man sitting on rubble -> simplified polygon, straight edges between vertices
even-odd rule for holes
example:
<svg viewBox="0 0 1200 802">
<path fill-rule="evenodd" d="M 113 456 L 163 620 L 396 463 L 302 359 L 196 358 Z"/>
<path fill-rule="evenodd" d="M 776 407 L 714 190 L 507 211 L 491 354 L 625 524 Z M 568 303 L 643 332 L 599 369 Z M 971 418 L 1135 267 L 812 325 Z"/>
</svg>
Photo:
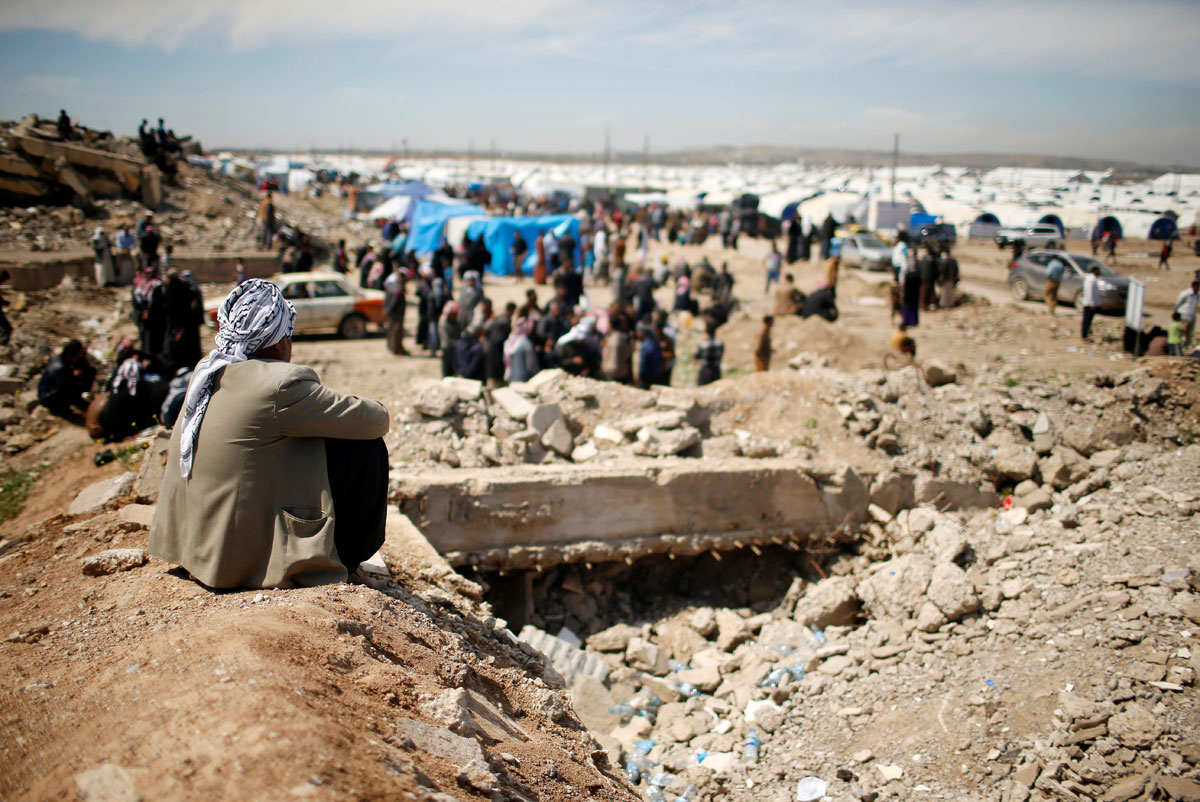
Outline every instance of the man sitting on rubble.
<svg viewBox="0 0 1200 802">
<path fill-rule="evenodd" d="M 182 566 L 207 587 L 297 587 L 342 581 L 383 543 L 388 465 L 382 437 L 389 429 L 389 412 L 377 401 L 341 394 L 323 386 L 313 369 L 290 364 L 295 310 L 273 283 L 252 278 L 232 291 L 219 308 L 216 348 L 197 366 L 170 444 L 168 462 L 148 545 L 152 555 Z"/>
</svg>

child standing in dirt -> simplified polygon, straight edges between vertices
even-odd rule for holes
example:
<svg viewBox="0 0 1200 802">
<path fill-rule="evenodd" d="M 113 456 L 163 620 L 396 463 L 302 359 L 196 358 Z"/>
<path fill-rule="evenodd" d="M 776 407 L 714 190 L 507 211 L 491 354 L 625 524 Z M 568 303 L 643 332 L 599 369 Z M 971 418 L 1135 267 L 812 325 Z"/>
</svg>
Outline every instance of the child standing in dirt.
<svg viewBox="0 0 1200 802">
<path fill-rule="evenodd" d="M 1173 312 L 1171 322 L 1167 328 L 1167 337 L 1168 355 L 1173 356 L 1183 356 L 1183 350 L 1184 328 L 1180 312 Z"/>
</svg>

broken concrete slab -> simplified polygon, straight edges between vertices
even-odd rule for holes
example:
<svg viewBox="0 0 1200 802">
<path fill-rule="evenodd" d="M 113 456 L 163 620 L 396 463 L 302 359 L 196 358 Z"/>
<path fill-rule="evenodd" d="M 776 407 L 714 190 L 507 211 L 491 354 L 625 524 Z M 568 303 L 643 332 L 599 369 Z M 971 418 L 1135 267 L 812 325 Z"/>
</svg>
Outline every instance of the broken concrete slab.
<svg viewBox="0 0 1200 802">
<path fill-rule="evenodd" d="M 590 676 L 602 682 L 607 678 L 609 669 L 607 664 L 596 655 L 585 651 L 562 639 L 527 624 L 520 632 L 519 639 L 545 656 L 553 671 L 557 672 L 564 686 L 568 686 L 581 676 Z"/>
<path fill-rule="evenodd" d="M 667 410 L 618 421 L 611 426 L 626 435 L 631 435 L 644 428 L 664 430 L 679 428 L 685 424 L 687 420 L 686 412 L 682 410 Z"/>
<path fill-rule="evenodd" d="M 156 508 L 154 505 L 134 504 L 129 504 L 121 508 L 118 514 L 118 521 L 122 523 L 130 524 L 147 529 L 151 526 Z"/>
<path fill-rule="evenodd" d="M 490 390 L 492 402 L 497 405 L 510 417 L 518 421 L 526 421 L 534 406 L 527 398 L 507 387 L 502 387 Z"/>
<path fill-rule="evenodd" d="M 79 493 L 68 508 L 68 513 L 72 515 L 80 515 L 91 514 L 102 510 L 115 500 L 130 493 L 133 489 L 136 479 L 136 475 L 130 471 L 120 475 L 92 484 Z"/>
<path fill-rule="evenodd" d="M 653 553 L 698 554 L 714 549 L 832 537 L 847 520 L 866 520 L 867 492 L 854 493 L 854 482 L 826 486 L 807 473 L 799 460 L 727 459 L 716 465 L 668 457 L 654 470 L 622 465 L 542 466 L 427 471 L 394 477 L 399 505 L 435 548 L 453 565 L 473 564 L 482 567 L 525 568 L 562 562 L 620 560 Z"/>
</svg>

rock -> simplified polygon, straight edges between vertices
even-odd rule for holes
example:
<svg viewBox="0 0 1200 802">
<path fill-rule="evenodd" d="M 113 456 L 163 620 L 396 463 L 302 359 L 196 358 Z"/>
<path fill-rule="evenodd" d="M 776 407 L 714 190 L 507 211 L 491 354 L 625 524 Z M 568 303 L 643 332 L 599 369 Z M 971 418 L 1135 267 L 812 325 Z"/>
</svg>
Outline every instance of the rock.
<svg viewBox="0 0 1200 802">
<path fill-rule="evenodd" d="M 871 503 L 875 504 L 893 515 L 904 509 L 911 508 L 915 504 L 914 481 L 913 476 L 891 472 L 887 472 L 877 476 L 871 485 L 870 491 Z"/>
<path fill-rule="evenodd" d="M 859 584 L 857 591 L 859 597 L 872 615 L 876 617 L 889 617 L 903 620 L 913 614 L 924 600 L 924 595 L 933 573 L 932 562 L 923 555 L 910 553 L 884 563 L 870 576 Z"/>
<path fill-rule="evenodd" d="M 585 462 L 594 458 L 600 453 L 594 442 L 588 441 L 574 448 L 571 452 L 570 457 L 573 462 Z"/>
<path fill-rule="evenodd" d="M 596 438 L 619 444 L 625 441 L 625 436 L 622 432 L 615 428 L 601 423 L 594 428 L 593 433 Z"/>
<path fill-rule="evenodd" d="M 643 428 L 637 432 L 637 442 L 634 446 L 634 453 L 646 456 L 671 456 L 684 451 L 700 443 L 702 438 L 698 429 L 689 426 L 685 426 L 679 429 L 665 431 L 649 428 Z"/>
<path fill-rule="evenodd" d="M 1053 500 L 1050 494 L 1043 488 L 1040 487 L 1018 497 L 1017 503 L 1031 512 L 1040 510 L 1049 509 L 1053 506 Z"/>
<path fill-rule="evenodd" d="M 625 663 L 631 667 L 659 676 L 666 674 L 669 669 L 667 657 L 658 646 L 641 637 L 637 636 L 630 639 L 625 651 Z"/>
<path fill-rule="evenodd" d="M 1089 457 L 1097 452 L 1132 443 L 1136 437 L 1136 432 L 1127 424 L 1100 419 L 1090 425 L 1079 424 L 1066 427 L 1063 432 L 1063 441 L 1084 456 Z"/>
<path fill-rule="evenodd" d="M 819 665 L 818 671 L 829 676 L 837 676 L 847 669 L 855 665 L 855 660 L 847 654 L 836 654 L 827 659 Z"/>
<path fill-rule="evenodd" d="M 1071 448 L 1057 448 L 1050 455 L 1039 462 L 1039 468 L 1043 481 L 1051 486 L 1056 490 L 1061 490 L 1086 476 L 1089 471 L 1089 463 Z"/>
<path fill-rule="evenodd" d="M 721 675 L 719 670 L 715 665 L 707 664 L 698 667 L 680 671 L 676 675 L 680 681 L 689 683 L 704 693 L 711 693 L 721 684 Z"/>
<path fill-rule="evenodd" d="M 442 418 L 450 414 L 458 400 L 458 396 L 454 388 L 439 381 L 427 380 L 420 386 L 412 407 L 422 414 L 434 418 Z"/>
<path fill-rule="evenodd" d="M 1110 718 L 1108 722 L 1108 734 L 1124 746 L 1133 749 L 1145 749 L 1152 745 L 1163 732 L 1163 726 L 1154 715 L 1139 703 L 1132 703 L 1122 712 Z"/>
<path fill-rule="evenodd" d="M 577 676 L 588 675 L 602 681 L 606 679 L 609 671 L 607 664 L 597 655 L 586 652 L 573 644 L 527 624 L 519 633 L 519 640 L 546 656 L 548 665 L 543 677 L 546 682 L 554 687 L 565 687 L 574 681 Z"/>
<path fill-rule="evenodd" d="M 454 393 L 458 400 L 467 401 L 472 401 L 479 400 L 482 396 L 483 390 L 483 386 L 482 382 L 472 379 L 460 377 L 444 377 L 441 381 L 442 385 L 446 386 Z"/>
<path fill-rule="evenodd" d="M 901 767 L 893 765 L 876 763 L 876 768 L 885 783 L 901 779 L 904 775 L 904 771 Z"/>
<path fill-rule="evenodd" d="M 517 421 L 526 421 L 534 405 L 522 395 L 507 387 L 502 387 L 491 390 L 491 398 L 493 403 L 497 405 L 511 418 Z"/>
<path fill-rule="evenodd" d="M 687 418 L 686 412 L 679 410 L 667 410 L 623 420 L 613 424 L 613 428 L 621 432 L 625 435 L 631 435 L 644 428 L 664 430 L 676 429 L 686 424 Z"/>
<path fill-rule="evenodd" d="M 768 699 L 764 700 L 752 701 L 745 707 L 744 718 L 747 723 L 759 727 L 768 733 L 773 732 L 781 726 L 786 717 L 783 708 Z"/>
<path fill-rule="evenodd" d="M 37 441 L 35 437 L 31 434 L 26 432 L 21 432 L 10 436 L 6 444 L 6 451 L 11 454 L 19 453 L 28 449 L 35 445 Z"/>
<path fill-rule="evenodd" d="M 564 419 L 560 417 L 552 423 L 550 427 L 543 433 L 541 440 L 542 444 L 563 456 L 570 456 L 574 446 L 574 441 Z"/>
<path fill-rule="evenodd" d="M 933 570 L 927 593 L 929 598 L 949 620 L 955 621 L 978 609 L 979 601 L 974 591 L 974 586 L 964 571 L 952 562 L 938 564 Z"/>
<path fill-rule="evenodd" d="M 937 387 L 957 382 L 957 376 L 956 372 L 938 360 L 931 360 L 923 364 L 923 377 L 928 385 L 932 387 Z"/>
<path fill-rule="evenodd" d="M 143 550 L 135 548 L 123 548 L 107 550 L 85 558 L 82 562 L 82 574 L 89 576 L 103 576 L 130 570 L 145 564 L 148 560 L 148 556 Z"/>
<path fill-rule="evenodd" d="M 999 505 L 999 497 L 989 485 L 981 487 L 978 483 L 962 482 L 924 475 L 917 478 L 915 485 L 915 495 L 917 504 L 936 503 L 939 509 L 962 509 L 980 507 L 995 507 Z"/>
<path fill-rule="evenodd" d="M 526 419 L 527 426 L 543 435 L 557 422 L 565 422 L 560 406 L 556 403 L 538 405 L 532 408 Z"/>
<path fill-rule="evenodd" d="M 949 563 L 957 561 L 967 548 L 967 541 L 959 527 L 949 523 L 939 523 L 932 531 L 927 534 L 923 540 L 926 549 L 934 559 L 935 563 Z"/>
<path fill-rule="evenodd" d="M 798 623 L 811 627 L 823 629 L 829 626 L 851 626 L 856 620 L 861 605 L 855 590 L 855 580 L 850 577 L 836 577 L 826 579 L 808 587 L 805 593 L 798 601 L 791 617 Z"/>
<path fill-rule="evenodd" d="M 689 662 L 694 654 L 708 647 L 708 643 L 695 629 L 682 623 L 676 622 L 659 625 L 658 634 L 658 645 L 667 652 L 669 658 L 685 662 Z"/>
<path fill-rule="evenodd" d="M 1156 778 L 1156 783 L 1161 790 L 1165 791 L 1170 798 L 1179 802 L 1200 802 L 1200 783 L 1186 777 L 1176 777 L 1160 775 Z"/>
<path fill-rule="evenodd" d="M 112 502 L 130 493 L 136 480 L 136 475 L 130 471 L 118 476 L 92 484 L 79 493 L 69 507 L 68 512 L 72 515 L 79 515 L 92 514 L 103 510 Z"/>
<path fill-rule="evenodd" d="M 619 623 L 593 634 L 587 638 L 587 647 L 591 650 L 603 652 L 624 652 L 628 646 L 631 639 L 642 635 L 642 629 L 623 623 Z"/>
<path fill-rule="evenodd" d="M 937 630 L 942 626 L 949 622 L 949 618 L 945 615 L 937 605 L 930 601 L 925 601 L 922 604 L 915 617 L 915 621 L 917 629 L 923 632 L 933 632 Z"/>
<path fill-rule="evenodd" d="M 1033 477 L 1036 469 L 1037 463 L 1036 453 L 1028 447 L 1010 443 L 1000 447 L 992 459 L 992 471 L 997 477 L 1011 480 L 1017 482 Z"/>
<path fill-rule="evenodd" d="M 731 610 L 721 609 L 716 612 L 717 636 L 717 646 L 723 651 L 728 652 L 741 643 L 750 639 L 752 634 L 746 620 Z"/>
<path fill-rule="evenodd" d="M 1106 449 L 1092 454 L 1087 460 L 1087 464 L 1096 469 L 1105 468 L 1111 469 L 1122 463 L 1123 453 L 1121 449 Z"/>
<path fill-rule="evenodd" d="M 137 498 L 152 504 L 156 502 L 165 472 L 169 448 L 169 433 L 164 431 L 159 433 L 151 443 L 144 456 L 139 471 L 134 491 Z"/>
<path fill-rule="evenodd" d="M 140 802 L 144 798 L 136 792 L 132 775 L 122 767 L 106 762 L 97 768 L 77 773 L 74 777 L 76 789 L 80 802 Z"/>
<path fill-rule="evenodd" d="M 129 504 L 121 508 L 118 514 L 118 521 L 144 528 L 149 528 L 152 523 L 156 508 L 154 505 L 134 504 Z"/>
<path fill-rule="evenodd" d="M 653 726 L 647 717 L 635 716 L 626 724 L 611 730 L 611 736 L 623 745 L 631 745 L 651 734 Z"/>
</svg>

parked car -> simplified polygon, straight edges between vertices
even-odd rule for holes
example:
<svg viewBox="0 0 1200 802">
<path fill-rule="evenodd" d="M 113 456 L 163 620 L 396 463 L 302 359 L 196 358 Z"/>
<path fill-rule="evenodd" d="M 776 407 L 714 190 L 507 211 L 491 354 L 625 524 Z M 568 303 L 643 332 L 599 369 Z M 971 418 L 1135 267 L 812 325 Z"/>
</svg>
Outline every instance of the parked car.
<svg viewBox="0 0 1200 802">
<path fill-rule="evenodd" d="M 1023 240 L 1027 248 L 1060 248 L 1065 238 L 1056 226 L 1048 224 L 1039 224 L 1032 226 L 1017 228 L 1002 228 L 997 230 L 993 238 L 999 248 L 1003 249 L 1017 240 Z"/>
<path fill-rule="evenodd" d="M 892 250 L 891 246 L 869 233 L 856 233 L 843 238 L 841 249 L 841 261 L 844 265 L 857 267 L 868 270 L 891 270 Z"/>
<path fill-rule="evenodd" d="M 344 275 L 330 271 L 279 274 L 268 279 L 279 287 L 283 294 L 295 307 L 296 315 L 294 334 L 334 332 L 347 339 L 366 337 L 369 323 L 381 325 L 387 321 L 383 308 L 385 293 L 378 290 L 359 288 L 348 281 Z M 216 325 L 219 301 L 205 305 L 209 325 Z"/>
<path fill-rule="evenodd" d="M 1066 264 L 1058 292 L 1059 301 L 1081 307 L 1083 279 L 1097 265 L 1100 269 L 1099 285 L 1100 299 L 1100 311 L 1124 312 L 1130 279 L 1117 274 L 1106 265 L 1088 255 L 1055 250 L 1039 250 L 1026 253 L 1010 268 L 1008 283 L 1012 297 L 1017 300 L 1026 300 L 1043 297 L 1047 278 L 1048 267 L 1053 259 L 1060 259 Z"/>
<path fill-rule="evenodd" d="M 928 247 L 937 243 L 953 246 L 957 237 L 956 225 L 945 223 L 928 223 L 920 226 L 913 234 L 911 243 L 915 246 Z"/>
</svg>

